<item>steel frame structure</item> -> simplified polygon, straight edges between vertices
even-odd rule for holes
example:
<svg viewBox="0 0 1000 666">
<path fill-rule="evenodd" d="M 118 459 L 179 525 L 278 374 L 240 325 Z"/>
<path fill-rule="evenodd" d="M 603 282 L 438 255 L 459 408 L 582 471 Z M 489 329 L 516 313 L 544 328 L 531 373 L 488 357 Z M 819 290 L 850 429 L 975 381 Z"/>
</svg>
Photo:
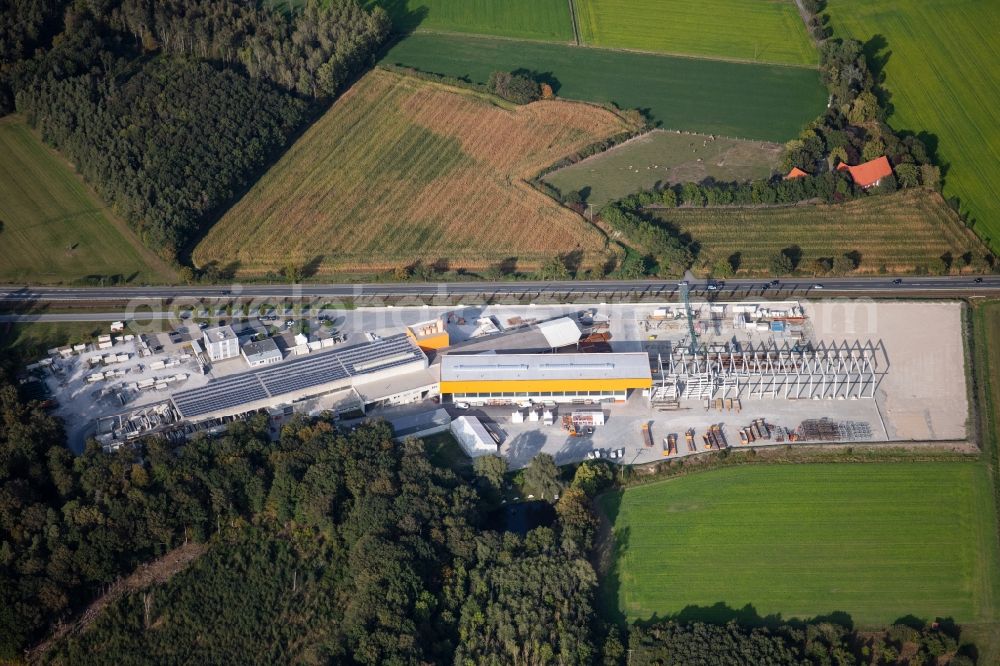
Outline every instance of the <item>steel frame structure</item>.
<svg viewBox="0 0 1000 666">
<path fill-rule="evenodd" d="M 694 352 L 685 346 L 675 347 L 668 356 L 658 355 L 659 373 L 651 395 L 653 403 L 689 399 L 742 398 L 757 399 L 873 399 L 879 383 L 889 370 L 888 359 L 882 342 L 845 342 L 826 345 L 809 345 L 771 342 L 764 344 L 736 347 L 702 347 Z"/>
</svg>

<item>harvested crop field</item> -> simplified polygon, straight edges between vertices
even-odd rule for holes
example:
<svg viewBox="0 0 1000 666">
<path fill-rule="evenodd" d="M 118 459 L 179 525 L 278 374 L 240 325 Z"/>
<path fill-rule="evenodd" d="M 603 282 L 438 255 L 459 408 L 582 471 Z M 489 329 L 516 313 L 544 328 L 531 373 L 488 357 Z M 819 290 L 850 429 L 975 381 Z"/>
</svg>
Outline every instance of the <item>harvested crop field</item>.
<svg viewBox="0 0 1000 666">
<path fill-rule="evenodd" d="M 780 144 L 756 141 L 744 141 L 706 135 L 655 130 L 614 148 L 547 175 L 544 180 L 564 193 L 573 190 L 582 191 L 586 202 L 599 206 L 641 190 L 650 189 L 658 184 L 700 182 L 708 177 L 721 182 L 744 181 L 769 177 L 779 164 L 783 149 Z"/>
<path fill-rule="evenodd" d="M 317 272 L 370 271 L 442 259 L 452 268 L 478 268 L 516 257 L 519 269 L 530 268 L 556 255 L 581 250 L 587 266 L 603 259 L 606 240 L 600 231 L 524 182 L 547 165 L 584 146 L 626 129 L 625 122 L 611 112 L 587 105 L 560 101 L 543 101 L 520 107 L 500 107 L 494 99 L 382 70 L 372 71 L 347 92 L 209 232 L 193 253 L 196 264 L 237 262 L 237 273 L 261 274 L 295 264 Z"/>
<path fill-rule="evenodd" d="M 814 66 L 819 58 L 793 0 L 642 0 L 575 0 L 581 37 L 584 43 L 591 45 L 784 64 Z"/>
<path fill-rule="evenodd" d="M 19 117 L 9 116 L 0 120 L 0 281 L 12 283 L 42 283 L 86 281 L 95 283 L 124 280 L 155 283 L 170 282 L 174 273 L 149 251 L 142 247 L 138 239 L 119 221 L 113 221 L 107 207 L 92 194 L 64 160 L 41 142 Z"/>
<path fill-rule="evenodd" d="M 568 0 L 368 0 L 367 6 L 380 5 L 386 9 L 392 19 L 394 29 L 401 32 L 420 30 L 486 34 L 504 37 L 571 42 L 574 36 Z"/>
<path fill-rule="evenodd" d="M 986 249 L 976 235 L 966 228 L 939 195 L 921 190 L 912 190 L 890 195 L 874 196 L 836 205 L 808 205 L 760 208 L 681 208 L 658 212 L 657 216 L 699 245 L 698 261 L 710 265 L 733 256 L 741 274 L 763 274 L 769 272 L 773 255 L 789 247 L 789 255 L 798 256 L 797 267 L 804 275 L 817 273 L 816 260 L 856 252 L 860 255 L 859 273 L 894 272 L 911 272 L 920 267 L 933 270 L 942 255 L 949 253 L 957 270 L 960 257 L 967 253 L 985 254 Z"/>
<path fill-rule="evenodd" d="M 911 463 L 802 464 L 745 466 L 695 474 L 603 496 L 600 506 L 613 522 L 617 540 L 615 566 L 603 582 L 606 599 L 631 621 L 675 615 L 683 611 L 726 614 L 717 604 L 736 610 L 751 604 L 758 615 L 805 619 L 837 612 L 846 613 L 859 626 L 885 626 L 909 614 L 922 618 L 950 617 L 960 624 L 995 621 L 999 590 L 996 518 L 987 465 L 970 462 L 919 462 Z"/>
<path fill-rule="evenodd" d="M 864 41 L 871 60 L 880 64 L 885 77 L 884 87 L 891 93 L 892 114 L 887 119 L 892 128 L 927 136 L 929 146 L 936 149 L 939 164 L 945 165 L 944 197 L 957 196 L 976 224 L 975 229 L 996 250 L 1000 251 L 1000 106 L 996 100 L 1000 84 L 1000 3 L 994 0 L 885 0 L 830 0 L 827 9 L 837 35 Z"/>
<path fill-rule="evenodd" d="M 827 95 L 816 70 L 799 67 L 742 63 L 595 48 L 580 48 L 562 44 L 519 41 L 468 35 L 416 33 L 400 41 L 387 52 L 382 62 L 486 84 L 493 70 L 527 70 L 551 84 L 558 97 L 601 103 L 615 103 L 619 108 L 642 109 L 657 126 L 667 129 L 716 134 L 729 137 L 784 142 L 794 137 L 826 107 Z"/>
</svg>

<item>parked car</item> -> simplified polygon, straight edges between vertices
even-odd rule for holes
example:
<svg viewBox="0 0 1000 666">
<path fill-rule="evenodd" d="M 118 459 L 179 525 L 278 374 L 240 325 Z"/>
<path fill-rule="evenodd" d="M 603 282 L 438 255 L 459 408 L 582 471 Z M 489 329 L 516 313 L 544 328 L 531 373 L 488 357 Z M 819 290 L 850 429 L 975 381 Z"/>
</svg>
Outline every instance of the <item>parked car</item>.
<svg viewBox="0 0 1000 666">
<path fill-rule="evenodd" d="M 469 403 L 465 402 L 455 402 L 454 405 L 456 409 L 464 410 L 468 410 L 470 407 Z"/>
</svg>

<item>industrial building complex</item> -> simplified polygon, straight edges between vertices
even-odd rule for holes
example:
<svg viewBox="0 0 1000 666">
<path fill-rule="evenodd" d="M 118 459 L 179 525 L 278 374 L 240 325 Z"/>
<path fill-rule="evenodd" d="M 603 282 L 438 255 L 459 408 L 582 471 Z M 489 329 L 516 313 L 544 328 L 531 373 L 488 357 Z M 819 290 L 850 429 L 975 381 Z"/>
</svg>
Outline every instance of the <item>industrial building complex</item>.
<svg viewBox="0 0 1000 666">
<path fill-rule="evenodd" d="M 348 423 L 365 418 L 386 418 L 400 437 L 450 431 L 470 456 L 499 452 L 519 467 L 539 450 L 553 451 L 560 463 L 598 455 L 635 463 L 728 446 L 816 441 L 908 441 L 964 438 L 965 385 L 942 364 L 922 368 L 905 349 L 915 338 L 913 323 L 925 320 L 927 308 L 942 309 L 932 325 L 923 326 L 927 344 L 961 359 L 960 304 L 879 304 L 865 316 L 791 301 L 535 308 L 488 307 L 358 311 L 343 316 L 335 327 L 328 316 L 297 324 L 247 317 L 211 328 L 190 324 L 164 334 L 126 334 L 118 322 L 113 335 L 53 351 L 30 368 L 32 376 L 45 383 L 68 424 L 79 424 L 70 434 L 76 449 L 91 436 L 109 449 L 154 433 L 180 442 L 199 433 L 221 432 L 230 422 L 265 413 L 274 433 L 294 414 L 324 414 Z M 949 386 L 951 402 L 943 405 L 925 385 Z"/>
</svg>

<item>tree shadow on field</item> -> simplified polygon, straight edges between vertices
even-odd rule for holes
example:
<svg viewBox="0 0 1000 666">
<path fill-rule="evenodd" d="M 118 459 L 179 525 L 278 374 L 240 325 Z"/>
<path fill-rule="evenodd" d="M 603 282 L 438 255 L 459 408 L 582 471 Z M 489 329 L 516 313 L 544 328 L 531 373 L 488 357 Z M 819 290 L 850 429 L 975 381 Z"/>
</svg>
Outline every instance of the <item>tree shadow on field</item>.
<svg viewBox="0 0 1000 666">
<path fill-rule="evenodd" d="M 384 8 L 392 20 L 392 31 L 405 35 L 409 34 L 416 30 L 422 22 L 430 16 L 430 9 L 424 5 L 411 10 L 409 6 L 409 0 L 380 0 L 379 5 Z M 362 5 L 367 4 L 362 1 Z"/>
<path fill-rule="evenodd" d="M 781 253 L 788 257 L 792 264 L 793 270 L 798 268 L 801 262 L 803 255 L 802 249 L 797 245 L 791 245 L 781 250 Z"/>
<path fill-rule="evenodd" d="M 551 87 L 554 94 L 558 94 L 561 84 L 552 71 L 542 72 L 525 68 L 520 68 L 512 71 L 512 74 L 526 77 L 531 79 L 540 84 L 546 84 Z"/>
<path fill-rule="evenodd" d="M 862 45 L 862 51 L 875 84 L 874 91 L 881 105 L 886 111 L 887 116 L 891 116 L 894 110 L 891 101 L 892 94 L 883 87 L 886 78 L 885 68 L 893 52 L 888 49 L 888 41 L 884 35 L 876 34 Z"/>
<path fill-rule="evenodd" d="M 636 625 L 644 627 L 668 621 L 683 623 L 700 623 L 722 625 L 732 622 L 746 628 L 765 628 L 773 630 L 783 626 L 803 629 L 806 625 L 833 624 L 852 631 L 855 626 L 853 619 L 849 613 L 842 611 L 833 611 L 827 614 L 814 616 L 809 618 L 785 618 L 779 613 L 762 616 L 753 604 L 747 604 L 741 608 L 731 607 L 724 602 L 718 602 L 710 606 L 689 605 L 677 613 L 664 615 L 654 614 L 648 619 L 635 621 Z"/>
<path fill-rule="evenodd" d="M 621 555 L 627 552 L 630 541 L 630 527 L 614 528 L 622 503 L 623 491 L 619 489 L 611 490 L 597 498 L 597 504 L 601 513 L 607 522 L 602 524 L 594 554 L 595 569 L 600 572 L 597 600 L 599 613 L 607 622 L 624 627 L 627 622 L 627 617 L 620 605 L 621 577 Z"/>
<path fill-rule="evenodd" d="M 325 259 L 325 255 L 317 255 L 303 265 L 301 269 L 301 277 L 304 279 L 312 278 L 317 274 L 322 264 Z"/>
</svg>

